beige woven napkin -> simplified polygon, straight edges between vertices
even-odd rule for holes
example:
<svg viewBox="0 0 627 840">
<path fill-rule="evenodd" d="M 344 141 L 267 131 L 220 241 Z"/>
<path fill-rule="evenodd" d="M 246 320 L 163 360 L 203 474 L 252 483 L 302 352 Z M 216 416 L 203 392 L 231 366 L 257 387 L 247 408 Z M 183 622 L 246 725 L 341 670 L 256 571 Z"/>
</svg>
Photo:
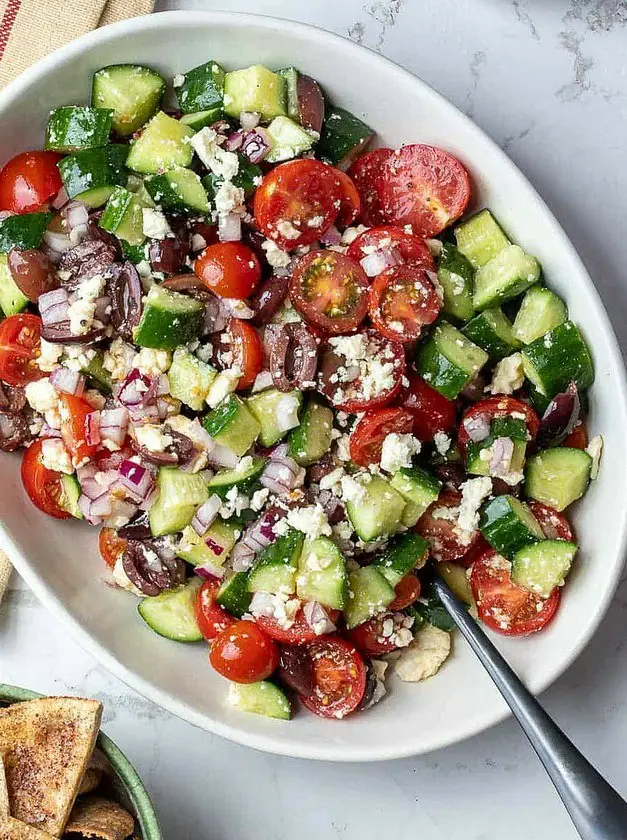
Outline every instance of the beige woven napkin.
<svg viewBox="0 0 627 840">
<path fill-rule="evenodd" d="M 30 65 L 47 54 L 92 29 L 124 19 L 152 12 L 155 0 L 0 0 L 0 87 L 4 87 Z M 0 550 L 0 602 L 8 584 L 11 572 L 11 566 L 5 554 Z"/>
</svg>

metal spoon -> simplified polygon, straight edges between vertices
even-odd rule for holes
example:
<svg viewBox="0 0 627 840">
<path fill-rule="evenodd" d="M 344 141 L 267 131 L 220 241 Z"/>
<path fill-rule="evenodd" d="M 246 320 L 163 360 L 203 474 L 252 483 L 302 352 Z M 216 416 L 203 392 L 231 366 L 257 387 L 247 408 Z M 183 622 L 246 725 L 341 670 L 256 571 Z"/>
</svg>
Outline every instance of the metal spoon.
<svg viewBox="0 0 627 840">
<path fill-rule="evenodd" d="M 584 757 L 566 736 L 522 683 L 479 626 L 468 613 L 466 608 L 454 595 L 442 580 L 435 578 L 434 586 L 443 604 L 491 677 L 521 726 L 550 777 L 578 832 L 583 840 L 627 840 L 627 803 Z"/>
</svg>

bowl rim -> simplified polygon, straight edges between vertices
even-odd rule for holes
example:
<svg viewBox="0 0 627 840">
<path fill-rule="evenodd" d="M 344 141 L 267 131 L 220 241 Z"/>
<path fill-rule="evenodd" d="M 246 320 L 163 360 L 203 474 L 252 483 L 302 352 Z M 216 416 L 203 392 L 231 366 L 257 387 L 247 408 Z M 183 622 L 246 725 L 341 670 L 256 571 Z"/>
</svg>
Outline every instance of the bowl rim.
<svg viewBox="0 0 627 840">
<path fill-rule="evenodd" d="M 560 248 L 585 279 L 587 292 L 597 305 L 598 314 L 605 327 L 608 353 L 616 378 L 617 391 L 613 397 L 619 402 L 623 416 L 627 418 L 627 382 L 624 363 L 617 339 L 601 298 L 583 262 L 557 219 L 544 200 L 519 168 L 488 134 L 441 94 L 413 73 L 381 54 L 348 38 L 316 26 L 274 16 L 224 11 L 183 10 L 160 12 L 128 19 L 87 33 L 40 60 L 0 91 L 0 112 L 41 77 L 68 59 L 89 51 L 92 46 L 142 31 L 166 29 L 170 25 L 195 27 L 217 25 L 245 28 L 251 26 L 315 39 L 378 65 L 388 73 L 396 74 L 419 88 L 426 103 L 436 103 L 440 110 L 463 122 L 468 133 L 490 147 L 493 156 L 509 166 L 518 181 L 540 208 Z M 194 709 L 130 670 L 87 631 L 69 611 L 50 587 L 40 580 L 19 547 L 0 522 L 0 547 L 4 548 L 24 580 L 46 607 L 68 628 L 74 639 L 117 677 L 144 696 L 187 722 L 232 741 L 270 753 L 292 757 L 341 762 L 390 760 L 423 754 L 461 742 L 505 720 L 511 713 L 503 704 L 489 711 L 471 725 L 426 744 L 416 744 L 408 737 L 403 744 L 375 750 L 365 748 L 360 750 L 328 742 L 317 745 L 292 744 L 273 735 L 245 732 L 238 727 L 215 719 Z M 606 613 L 618 584 L 624 565 L 627 546 L 627 508 L 617 526 L 617 560 L 602 597 L 597 603 L 587 629 L 567 655 L 539 680 L 529 677 L 526 685 L 535 694 L 541 693 L 565 672 L 588 644 Z"/>
<path fill-rule="evenodd" d="M 150 796 L 135 768 L 120 749 L 101 729 L 97 739 L 97 746 L 104 753 L 125 791 L 134 809 L 136 818 L 140 828 L 143 840 L 162 840 L 163 836 L 160 829 L 156 812 Z M 7 706 L 17 703 L 52 695 L 46 695 L 24 688 L 0 682 L 0 705 Z"/>
</svg>

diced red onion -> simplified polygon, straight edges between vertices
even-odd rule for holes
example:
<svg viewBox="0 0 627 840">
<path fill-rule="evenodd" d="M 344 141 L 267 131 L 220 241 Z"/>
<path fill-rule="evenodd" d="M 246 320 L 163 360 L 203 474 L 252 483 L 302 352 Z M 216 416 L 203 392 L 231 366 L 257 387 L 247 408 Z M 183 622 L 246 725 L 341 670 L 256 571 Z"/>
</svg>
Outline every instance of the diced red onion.
<svg viewBox="0 0 627 840">
<path fill-rule="evenodd" d="M 52 207 L 56 210 L 61 209 L 69 200 L 65 187 L 62 185 L 57 194 L 57 195 L 52 203 Z"/>
<path fill-rule="evenodd" d="M 93 525 L 98 525 L 102 524 L 102 517 L 95 515 L 92 511 L 92 500 L 84 495 L 80 495 L 78 501 L 78 507 L 86 521 Z"/>
<path fill-rule="evenodd" d="M 224 552 L 225 548 L 213 539 L 209 537 L 204 540 L 204 541 L 208 548 L 217 556 L 221 556 Z"/>
<path fill-rule="evenodd" d="M 246 132 L 250 132 L 258 126 L 260 121 L 260 113 L 255 112 L 244 111 L 240 113 L 240 122 L 242 129 Z"/>
<path fill-rule="evenodd" d="M 225 574 L 225 568 L 208 562 L 195 566 L 194 573 L 200 577 L 207 580 L 221 580 Z"/>
<path fill-rule="evenodd" d="M 290 457 L 281 455 L 277 456 L 276 453 L 273 453 L 260 478 L 260 483 L 271 491 L 281 495 L 288 493 L 297 487 L 302 485 L 304 480 L 304 470 Z"/>
<path fill-rule="evenodd" d="M 164 396 L 170 394 L 170 385 L 169 380 L 166 374 L 161 374 L 157 377 L 156 390 L 156 396 Z"/>
<path fill-rule="evenodd" d="M 100 431 L 100 411 L 94 411 L 87 415 L 85 419 L 85 437 L 87 445 L 97 445 L 101 442 Z"/>
<path fill-rule="evenodd" d="M 57 391 L 67 393 L 76 396 L 82 396 L 85 386 L 85 377 L 77 371 L 72 370 L 63 366 L 59 366 L 53 370 L 50 376 L 50 383 L 54 386 Z"/>
<path fill-rule="evenodd" d="M 539 446 L 544 447 L 552 443 L 559 443 L 573 430 L 579 421 L 581 412 L 581 405 L 578 390 L 575 383 L 571 381 L 565 392 L 556 394 L 547 407 L 541 419 L 537 440 Z"/>
<path fill-rule="evenodd" d="M 87 206 L 83 202 L 74 200 L 68 203 L 64 208 L 62 214 L 66 219 L 69 231 L 71 231 L 80 226 L 84 226 L 86 227 L 89 220 L 89 214 Z"/>
<path fill-rule="evenodd" d="M 242 224 L 241 215 L 231 212 L 226 215 L 220 215 L 218 219 L 218 237 L 221 242 L 236 241 L 240 241 L 242 237 Z"/>
<path fill-rule="evenodd" d="M 284 511 L 279 512 L 275 509 L 266 511 L 259 519 L 247 526 L 240 540 L 236 545 L 229 560 L 230 564 L 235 571 L 245 571 L 252 566 L 256 554 L 272 543 L 276 538 L 274 527 L 277 521 L 285 515 Z"/>
<path fill-rule="evenodd" d="M 498 437 L 491 446 L 490 471 L 490 475 L 501 477 L 505 476 L 509 473 L 514 449 L 514 442 L 508 437 Z"/>
<path fill-rule="evenodd" d="M 216 296 L 212 296 L 205 302 L 204 325 L 204 332 L 207 334 L 223 331 L 227 325 L 228 317 L 226 309 L 223 305 L 221 299 Z"/>
<path fill-rule="evenodd" d="M 58 262 L 58 257 L 72 247 L 72 243 L 68 234 L 61 232 L 47 230 L 44 234 L 43 241 L 48 250 L 46 252 L 50 255 L 54 262 Z M 57 259 L 55 261 L 55 254 Z"/>
<path fill-rule="evenodd" d="M 145 499 L 140 503 L 139 508 L 142 510 L 149 510 L 155 502 L 158 496 L 158 490 L 155 484 L 149 492 Z"/>
<path fill-rule="evenodd" d="M 466 418 L 463 422 L 463 426 L 471 441 L 476 442 L 480 442 L 486 439 L 490 433 L 490 426 L 489 417 L 484 414 L 480 414 L 473 417 Z"/>
<path fill-rule="evenodd" d="M 152 422 L 156 422 L 160 419 L 159 412 L 156 404 L 149 405 L 143 405 L 129 406 L 128 409 L 131 420 L 136 424 L 141 425 Z"/>
<path fill-rule="evenodd" d="M 44 422 L 39 433 L 39 438 L 62 438 L 61 429 L 55 429 L 50 426 L 45 422 Z"/>
<path fill-rule="evenodd" d="M 245 134 L 241 128 L 230 133 L 225 143 L 225 148 L 230 152 L 234 152 L 241 148 L 244 141 Z"/>
<path fill-rule="evenodd" d="M 255 551 L 243 542 L 237 543 L 231 555 L 230 562 L 232 569 L 236 572 L 247 571 L 253 564 L 255 557 Z"/>
<path fill-rule="evenodd" d="M 154 487 L 154 479 L 152 474 L 147 468 L 132 461 L 125 459 L 120 466 L 120 480 L 124 487 L 131 491 L 138 501 L 146 500 Z"/>
<path fill-rule="evenodd" d="M 148 377 L 135 368 L 128 375 L 120 387 L 117 394 L 117 399 L 124 405 L 128 407 L 148 404 L 156 391 L 156 384 Z"/>
<path fill-rule="evenodd" d="M 324 233 L 320 238 L 320 242 L 325 246 L 338 245 L 341 243 L 341 235 L 339 231 L 335 225 L 331 225 Z"/>
<path fill-rule="evenodd" d="M 126 437 L 129 421 L 129 414 L 126 408 L 122 407 L 114 409 L 103 409 L 100 413 L 100 422 L 99 427 L 100 435 L 103 440 L 107 440 L 121 447 Z"/>
<path fill-rule="evenodd" d="M 40 295 L 38 302 L 39 311 L 43 324 L 51 326 L 61 324 L 67 322 L 69 325 L 69 298 L 67 288 L 61 287 Z"/>
<path fill-rule="evenodd" d="M 331 620 L 325 608 L 318 601 L 309 601 L 304 604 L 303 609 L 303 615 L 309 627 L 318 635 L 332 633 L 337 629 L 335 624 Z"/>
<path fill-rule="evenodd" d="M 136 515 L 138 508 L 137 504 L 121 498 L 112 498 L 112 512 L 104 519 L 104 524 L 111 527 L 120 527 L 130 521 Z"/>
<path fill-rule="evenodd" d="M 191 523 L 192 527 L 199 536 L 204 536 L 216 518 L 222 505 L 222 501 L 217 495 L 213 494 L 204 502 L 199 506 L 195 513 Z"/>
<path fill-rule="evenodd" d="M 387 249 L 385 250 L 378 250 L 363 257 L 360 261 L 361 266 L 368 277 L 375 277 L 386 269 L 399 264 L 399 261 L 393 249 Z"/>
<path fill-rule="evenodd" d="M 261 127 L 257 127 L 246 134 L 241 150 L 251 163 L 256 164 L 260 163 L 268 153 L 272 144 L 272 140 L 268 132 Z"/>
<path fill-rule="evenodd" d="M 171 416 L 179 413 L 178 405 L 174 402 L 163 397 L 158 397 L 157 399 L 156 406 L 160 420 L 164 420 Z"/>
<path fill-rule="evenodd" d="M 113 504 L 111 496 L 109 492 L 105 492 L 91 501 L 91 515 L 99 517 L 107 517 L 112 514 Z"/>
<path fill-rule="evenodd" d="M 247 320 L 254 317 L 255 313 L 243 300 L 227 298 L 222 298 L 222 304 L 230 316 L 238 319 Z"/>
</svg>

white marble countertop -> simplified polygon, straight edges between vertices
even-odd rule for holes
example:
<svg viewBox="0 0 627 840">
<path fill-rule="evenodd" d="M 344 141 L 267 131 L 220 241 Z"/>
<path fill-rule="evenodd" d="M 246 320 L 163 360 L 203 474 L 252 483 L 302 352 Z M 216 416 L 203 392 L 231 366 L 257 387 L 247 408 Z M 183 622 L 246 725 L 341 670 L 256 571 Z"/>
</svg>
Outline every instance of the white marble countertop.
<svg viewBox="0 0 627 840">
<path fill-rule="evenodd" d="M 253 752 L 192 728 L 126 688 L 83 652 L 16 578 L 0 610 L 0 680 L 48 692 L 79 692 L 101 698 L 106 703 L 105 728 L 133 761 L 153 795 L 167 840 L 249 840 L 328 839 L 361 840 L 393 833 L 397 840 L 548 840 L 573 840 L 576 836 L 543 771 L 511 720 L 462 744 L 419 758 L 378 765 L 333 765 L 280 758 Z M 627 118 L 627 73 L 624 56 L 627 33 L 627 1 L 619 0 L 371 0 L 309 0 L 300 4 L 283 0 L 229 0 L 228 9 L 292 17 L 330 29 L 376 49 L 415 72 L 475 119 L 516 161 L 551 206 L 575 244 L 598 285 L 623 346 L 627 349 L 627 284 L 622 280 L 627 259 L 624 217 L 627 176 L 625 162 Z M 600 630 L 578 661 L 543 697 L 548 708 L 576 742 L 622 792 L 627 795 L 627 764 L 623 758 L 627 732 L 627 647 L 625 640 L 627 585 L 625 580 Z M 157 0 L 157 9 L 220 8 L 219 0 Z"/>
</svg>

